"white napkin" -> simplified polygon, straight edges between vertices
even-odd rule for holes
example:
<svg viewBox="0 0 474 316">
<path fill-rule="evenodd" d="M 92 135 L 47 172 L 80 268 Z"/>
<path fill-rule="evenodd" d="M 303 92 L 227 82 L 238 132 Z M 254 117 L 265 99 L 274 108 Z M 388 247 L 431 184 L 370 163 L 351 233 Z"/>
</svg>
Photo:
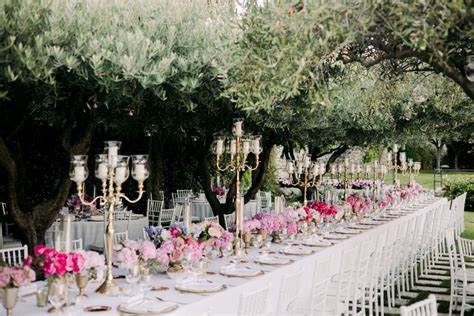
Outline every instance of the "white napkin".
<svg viewBox="0 0 474 316">
<path fill-rule="evenodd" d="M 267 253 L 259 253 L 256 255 L 256 259 L 262 259 L 267 257 L 270 255 Z"/>
<path fill-rule="evenodd" d="M 225 265 L 221 267 L 220 271 L 223 273 L 226 273 L 232 271 L 236 269 L 236 265 L 235 263 L 232 263 Z"/>
<path fill-rule="evenodd" d="M 265 257 L 256 259 L 256 263 L 257 262 L 265 264 L 286 264 L 290 262 L 290 259 L 286 258 L 280 258 L 271 256 L 267 256 Z"/>
<path fill-rule="evenodd" d="M 176 285 L 184 285 L 192 283 L 196 281 L 196 279 L 193 275 L 189 275 L 182 278 L 176 280 Z"/>
<path fill-rule="evenodd" d="M 32 294 L 36 292 L 37 292 L 37 284 L 35 283 L 30 283 L 30 284 L 23 286 L 22 285 L 19 289 L 18 296 L 24 296 Z"/>
<path fill-rule="evenodd" d="M 183 291 L 191 291 L 210 292 L 217 291 L 221 289 L 223 284 L 204 282 L 194 281 L 186 284 L 182 284 L 176 285 L 176 289 Z"/>
<path fill-rule="evenodd" d="M 143 301 L 144 297 L 142 294 L 136 294 L 138 295 L 128 296 L 122 296 L 121 298 L 125 306 L 126 305 L 136 305 L 142 301 Z"/>
<path fill-rule="evenodd" d="M 310 254 L 313 252 L 309 249 L 307 249 L 295 247 L 290 247 L 292 248 L 285 249 L 284 248 L 283 253 L 293 255 L 303 255 Z"/>
</svg>

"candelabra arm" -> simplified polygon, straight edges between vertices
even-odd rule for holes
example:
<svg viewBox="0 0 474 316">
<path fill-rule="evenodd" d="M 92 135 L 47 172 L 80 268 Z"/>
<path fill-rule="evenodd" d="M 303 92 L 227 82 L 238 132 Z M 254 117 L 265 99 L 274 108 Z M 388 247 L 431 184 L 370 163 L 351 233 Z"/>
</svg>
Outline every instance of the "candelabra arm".
<svg viewBox="0 0 474 316">
<path fill-rule="evenodd" d="M 144 186 L 143 181 L 140 181 L 138 185 L 139 190 L 138 193 L 139 194 L 137 198 L 133 200 L 130 199 L 122 193 L 118 193 L 118 196 L 133 204 L 138 202 L 142 197 L 145 191 L 143 189 Z"/>
<path fill-rule="evenodd" d="M 243 164 L 242 168 L 243 170 L 241 171 L 247 170 L 254 171 L 258 168 L 260 163 L 259 158 L 260 157 L 256 156 L 256 160 L 255 165 L 254 167 L 251 166 L 246 163 Z M 246 161 L 245 159 L 244 161 Z"/>
<path fill-rule="evenodd" d="M 230 169 L 232 172 L 235 168 L 235 166 L 233 165 L 233 161 L 225 167 L 224 168 L 220 166 L 220 158 L 219 156 L 217 157 L 216 166 L 218 170 L 224 172 L 222 171 L 226 171 Z"/>
<path fill-rule="evenodd" d="M 90 206 L 94 204 L 95 204 L 96 201 L 100 199 L 101 201 L 106 202 L 106 200 L 105 196 L 98 196 L 95 198 L 90 202 L 86 202 L 84 199 L 82 191 L 82 182 L 80 185 L 78 182 L 77 187 L 78 195 L 80 200 L 83 205 Z"/>
</svg>

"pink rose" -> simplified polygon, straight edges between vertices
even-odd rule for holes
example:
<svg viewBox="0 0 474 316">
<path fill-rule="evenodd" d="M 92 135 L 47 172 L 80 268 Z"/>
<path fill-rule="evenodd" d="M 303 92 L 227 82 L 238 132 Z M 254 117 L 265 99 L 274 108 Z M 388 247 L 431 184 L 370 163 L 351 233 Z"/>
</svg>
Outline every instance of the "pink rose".
<svg viewBox="0 0 474 316">
<path fill-rule="evenodd" d="M 153 242 L 151 241 L 145 241 L 140 244 L 139 249 L 140 254 L 143 260 L 146 261 L 153 259 L 156 257 L 156 248 Z"/>
<path fill-rule="evenodd" d="M 49 249 L 44 245 L 38 245 L 34 247 L 34 254 L 37 255 L 43 255 L 45 251 L 45 250 Z"/>
<path fill-rule="evenodd" d="M 175 238 L 175 240 L 174 238 L 172 242 L 173 244 L 173 248 L 174 246 L 175 250 L 179 250 L 180 251 L 184 248 L 185 244 L 183 239 L 181 238 Z"/>
<path fill-rule="evenodd" d="M 80 273 L 84 269 L 86 260 L 85 260 L 84 256 L 80 253 L 74 253 L 69 257 L 71 257 L 72 265 L 72 272 L 76 273 Z"/>
<path fill-rule="evenodd" d="M 138 242 L 137 242 L 133 240 L 130 240 L 126 241 L 125 245 L 132 250 L 135 251 L 139 249 L 139 245 Z"/>
<path fill-rule="evenodd" d="M 24 285 L 27 283 L 27 279 L 25 274 L 23 270 L 20 268 L 16 268 L 12 270 L 11 275 L 12 280 L 15 287 L 19 287 Z"/>
<path fill-rule="evenodd" d="M 218 238 L 222 235 L 222 233 L 218 228 L 213 225 L 211 225 L 208 230 L 208 232 L 211 237 Z"/>
<path fill-rule="evenodd" d="M 178 261 L 182 259 L 182 255 L 183 255 L 181 251 L 177 249 L 176 249 L 172 251 L 171 250 L 170 257 L 170 261 L 174 262 Z"/>
<path fill-rule="evenodd" d="M 10 275 L 11 269 L 9 268 L 1 268 L 0 266 L 0 288 L 4 288 L 9 284 L 11 279 Z"/>
<path fill-rule="evenodd" d="M 30 283 L 36 280 L 36 275 L 35 271 L 28 266 L 26 266 L 23 268 L 27 277 Z"/>
</svg>

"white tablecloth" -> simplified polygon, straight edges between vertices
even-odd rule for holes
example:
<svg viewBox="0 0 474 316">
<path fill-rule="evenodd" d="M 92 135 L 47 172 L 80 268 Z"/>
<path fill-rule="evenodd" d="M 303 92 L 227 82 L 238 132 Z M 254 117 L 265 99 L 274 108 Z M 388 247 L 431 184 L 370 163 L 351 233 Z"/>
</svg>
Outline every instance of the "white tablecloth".
<svg viewBox="0 0 474 316">
<path fill-rule="evenodd" d="M 337 273 L 343 249 L 357 245 L 368 239 L 376 240 L 377 236 L 407 221 L 413 221 L 420 215 L 424 221 L 425 215 L 446 201 L 442 199 L 405 216 L 398 218 L 342 241 L 336 242 L 334 246 L 327 248 L 313 248 L 315 254 L 307 256 L 290 256 L 296 262 L 282 267 L 268 266 L 259 266 L 251 260 L 255 255 L 255 250 L 250 250 L 248 263 L 242 263 L 248 267 L 263 270 L 264 274 L 255 278 L 228 278 L 219 274 L 219 268 L 224 263 L 223 259 L 218 259 L 213 262 L 209 270 L 216 274 L 206 276 L 206 279 L 227 285 L 227 290 L 213 294 L 193 294 L 177 292 L 174 288 L 175 282 L 164 275 L 153 276 L 154 286 L 168 286 L 169 290 L 147 293 L 147 298 L 152 300 L 158 297 L 170 302 L 175 302 L 179 304 L 179 308 L 170 314 L 179 315 L 237 315 L 241 294 L 248 293 L 269 285 L 269 292 L 266 315 L 276 315 L 279 307 L 279 298 L 283 277 L 302 271 L 303 275 L 301 284 L 292 288 L 302 296 L 309 293 L 312 285 L 312 274 L 316 261 L 325 258 L 331 258 L 331 264 L 332 273 Z M 111 297 L 93 293 L 93 289 L 99 285 L 91 283 L 86 290 L 89 299 L 79 302 L 76 306 L 69 308 L 70 315 L 83 315 L 82 308 L 94 305 L 104 305 L 111 306 L 114 310 L 100 315 L 117 315 L 116 307 L 125 299 L 120 297 Z M 24 302 L 18 302 L 14 312 L 19 315 L 47 316 L 47 308 L 37 308 L 35 298 L 30 297 Z M 283 246 L 272 244 L 271 250 L 278 252 Z M 73 296 L 77 294 L 77 290 L 74 285 L 71 291 Z M 117 283 L 124 284 L 126 280 L 116 280 Z"/>
<path fill-rule="evenodd" d="M 210 217 L 214 216 L 210 204 L 206 201 L 193 200 L 191 204 L 192 210 L 192 216 L 200 218 L 201 221 L 203 221 L 205 217 Z M 251 217 L 257 213 L 257 204 L 256 200 L 252 200 L 245 204 L 245 217 Z"/>
<path fill-rule="evenodd" d="M 88 249 L 89 245 L 103 246 L 104 242 L 104 221 L 88 221 L 85 220 L 73 222 L 72 229 L 72 240 L 82 238 L 84 249 Z M 143 239 L 143 228 L 148 225 L 148 219 L 144 216 L 139 218 L 130 220 L 129 227 L 129 239 Z M 115 228 L 116 232 L 121 232 L 126 230 L 126 222 L 117 222 Z M 58 222 L 56 222 L 48 229 L 47 234 L 50 233 L 53 237 Z"/>
</svg>

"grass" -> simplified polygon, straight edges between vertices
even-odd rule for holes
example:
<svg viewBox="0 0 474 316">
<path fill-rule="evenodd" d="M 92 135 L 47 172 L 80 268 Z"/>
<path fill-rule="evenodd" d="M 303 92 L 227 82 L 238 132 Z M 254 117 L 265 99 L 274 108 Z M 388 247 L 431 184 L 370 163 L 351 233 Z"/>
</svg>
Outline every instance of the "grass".
<svg viewBox="0 0 474 316">
<path fill-rule="evenodd" d="M 424 171 L 415 177 L 416 182 L 427 188 L 432 189 L 434 188 L 434 177 L 432 171 Z M 443 173 L 443 183 L 447 183 L 450 179 L 455 178 L 472 178 L 474 181 L 474 172 L 460 172 L 454 171 L 452 172 L 451 171 Z M 404 176 L 405 175 L 397 174 L 401 184 L 405 184 L 409 182 L 409 178 L 408 175 Z M 392 173 L 385 176 L 385 184 L 393 184 L 393 177 Z M 441 184 L 437 183 L 437 187 Z"/>
<path fill-rule="evenodd" d="M 465 224 L 465 229 L 462 235 L 463 238 L 474 239 L 474 212 L 464 212 Z"/>
</svg>

